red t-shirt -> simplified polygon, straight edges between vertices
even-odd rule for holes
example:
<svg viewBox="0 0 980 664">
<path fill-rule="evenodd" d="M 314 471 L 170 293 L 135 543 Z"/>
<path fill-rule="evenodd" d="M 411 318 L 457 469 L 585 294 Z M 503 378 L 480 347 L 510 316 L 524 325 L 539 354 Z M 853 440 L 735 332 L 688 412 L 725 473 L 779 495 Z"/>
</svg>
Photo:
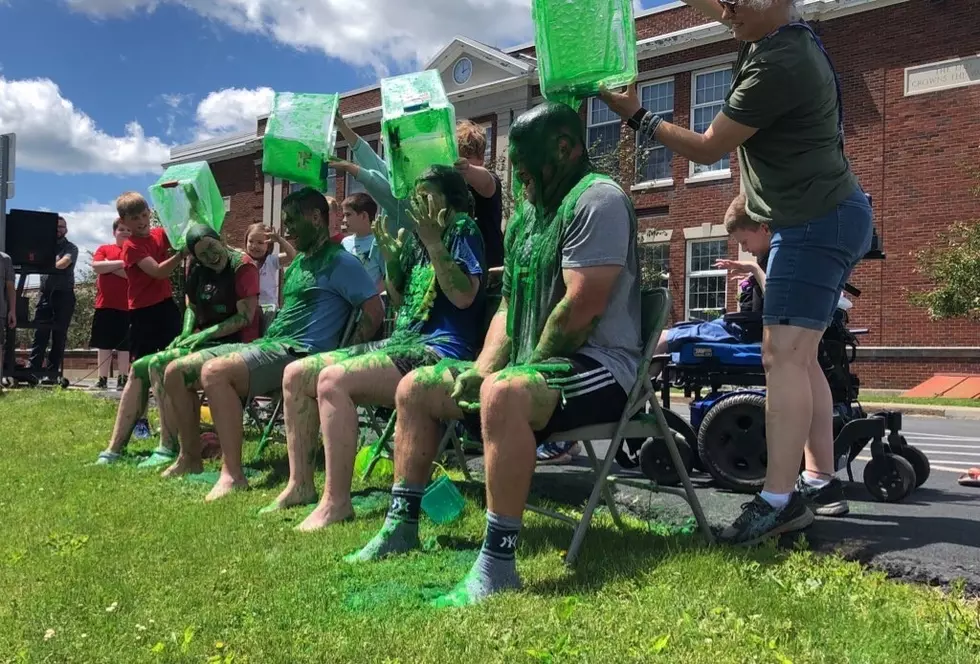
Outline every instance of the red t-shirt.
<svg viewBox="0 0 980 664">
<path fill-rule="evenodd" d="M 97 292 L 95 302 L 95 309 L 110 309 L 126 311 L 129 309 L 128 298 L 128 280 L 113 273 L 102 273 L 97 276 L 96 280 Z M 116 244 L 98 246 L 93 257 L 93 261 L 117 261 L 122 260 L 122 249 Z"/>
<path fill-rule="evenodd" d="M 155 279 L 138 267 L 138 263 L 145 258 L 150 257 L 160 264 L 168 258 L 171 246 L 164 230 L 158 227 L 150 230 L 149 236 L 143 238 L 132 236 L 125 241 L 122 250 L 122 255 L 128 280 L 128 302 L 130 310 L 147 308 L 157 304 L 172 296 L 170 279 Z"/>
<path fill-rule="evenodd" d="M 258 296 L 260 292 L 260 280 L 258 266 L 251 257 L 245 255 L 243 262 L 235 272 L 235 288 L 238 301 L 253 296 Z M 242 343 L 248 343 L 260 337 L 261 308 L 257 305 L 251 322 L 244 328 L 240 332 Z"/>
</svg>

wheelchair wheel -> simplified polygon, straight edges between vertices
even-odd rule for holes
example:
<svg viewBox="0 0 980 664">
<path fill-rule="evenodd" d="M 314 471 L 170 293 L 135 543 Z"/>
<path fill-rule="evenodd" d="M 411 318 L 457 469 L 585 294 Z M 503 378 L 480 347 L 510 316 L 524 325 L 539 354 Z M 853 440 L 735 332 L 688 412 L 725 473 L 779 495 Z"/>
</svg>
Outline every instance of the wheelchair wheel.
<svg viewBox="0 0 980 664">
<path fill-rule="evenodd" d="M 898 502 L 905 498 L 915 488 L 916 478 L 914 467 L 906 459 L 896 454 L 888 453 L 875 457 L 865 466 L 863 477 L 865 485 L 874 498 L 880 502 Z"/>
<path fill-rule="evenodd" d="M 765 396 L 753 393 L 745 393 L 726 398 L 708 411 L 701 425 L 698 437 L 700 458 L 706 469 L 721 487 L 737 492 L 752 493 L 759 491 L 764 484 L 767 460 L 765 429 Z"/>
<path fill-rule="evenodd" d="M 686 442 L 691 452 L 691 465 L 687 466 L 689 474 L 692 469 L 696 469 L 702 472 L 707 472 L 700 458 L 698 451 L 698 441 L 696 433 L 688 422 L 675 412 L 668 410 L 663 410 L 665 419 L 670 429 L 679 434 Z"/>
<path fill-rule="evenodd" d="M 665 441 L 661 438 L 649 438 L 643 444 L 639 453 L 640 468 L 644 476 L 663 486 L 676 486 L 681 483 L 680 478 L 672 459 Z M 676 432 L 671 432 L 687 473 L 691 473 L 693 452 L 691 448 L 682 435 Z"/>
<path fill-rule="evenodd" d="M 910 463 L 915 473 L 915 488 L 922 486 L 930 475 L 931 471 L 930 463 L 926 455 L 920 450 L 906 443 L 901 447 L 897 449 L 893 448 L 893 452 Z M 903 444 L 905 441 L 904 436 L 902 438 Z"/>
</svg>

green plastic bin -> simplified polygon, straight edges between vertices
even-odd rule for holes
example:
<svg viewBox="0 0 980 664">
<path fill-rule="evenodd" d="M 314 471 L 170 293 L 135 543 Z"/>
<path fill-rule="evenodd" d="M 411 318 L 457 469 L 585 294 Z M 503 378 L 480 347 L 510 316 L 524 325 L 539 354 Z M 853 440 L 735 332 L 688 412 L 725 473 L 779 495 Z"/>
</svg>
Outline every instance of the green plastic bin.
<svg viewBox="0 0 980 664">
<path fill-rule="evenodd" d="M 149 188 L 150 197 L 160 222 L 164 229 L 172 246 L 179 251 L 185 247 L 185 234 L 188 227 L 195 223 L 202 223 L 220 233 L 225 216 L 224 200 L 206 161 L 175 165 L 167 168 L 157 182 Z"/>
<path fill-rule="evenodd" d="M 545 98 L 577 106 L 577 102 L 598 92 L 601 83 L 613 89 L 635 81 L 637 74 L 636 31 L 631 0 L 532 0 L 532 17 L 535 29 L 535 44 L 541 91 Z"/>
<path fill-rule="evenodd" d="M 407 199 L 413 192 L 415 180 L 428 167 L 435 164 L 452 165 L 459 158 L 455 133 L 455 111 L 446 94 L 439 73 L 433 69 L 422 72 L 382 79 L 381 84 L 382 108 L 382 136 L 385 143 L 385 160 L 388 168 L 393 196 L 400 199 Z"/>
<path fill-rule="evenodd" d="M 262 168 L 264 173 L 315 188 L 319 191 L 327 191 L 329 162 L 334 152 L 336 138 L 335 119 L 339 103 L 339 94 L 306 94 L 283 92 L 275 94 L 273 109 L 268 121 L 263 141 L 263 155 Z"/>
</svg>

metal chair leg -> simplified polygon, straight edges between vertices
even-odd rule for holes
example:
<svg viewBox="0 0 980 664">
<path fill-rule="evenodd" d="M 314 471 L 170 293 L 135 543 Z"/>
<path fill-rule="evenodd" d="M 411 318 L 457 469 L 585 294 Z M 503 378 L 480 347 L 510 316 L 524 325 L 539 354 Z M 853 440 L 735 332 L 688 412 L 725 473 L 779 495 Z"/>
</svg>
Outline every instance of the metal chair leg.
<svg viewBox="0 0 980 664">
<path fill-rule="evenodd" d="M 573 538 L 566 555 L 566 565 L 573 565 L 591 521 L 592 516 L 606 485 L 606 478 L 609 474 L 615 453 L 608 453 L 598 473 L 598 480 L 594 487 L 580 521 L 574 532 Z M 622 440 L 622 431 L 624 422 L 620 421 L 612 440 L 610 451 L 617 449 Z"/>
<path fill-rule="evenodd" d="M 614 495 L 611 487 L 605 476 L 600 477 L 599 474 L 601 468 L 598 459 L 591 441 L 582 441 L 590 460 L 593 470 L 596 474 L 597 480 L 601 480 L 604 500 L 608 507 L 613 520 L 616 526 L 623 530 L 627 529 L 621 519 L 618 508 L 615 503 Z M 610 450 L 614 449 L 610 446 Z"/>
</svg>

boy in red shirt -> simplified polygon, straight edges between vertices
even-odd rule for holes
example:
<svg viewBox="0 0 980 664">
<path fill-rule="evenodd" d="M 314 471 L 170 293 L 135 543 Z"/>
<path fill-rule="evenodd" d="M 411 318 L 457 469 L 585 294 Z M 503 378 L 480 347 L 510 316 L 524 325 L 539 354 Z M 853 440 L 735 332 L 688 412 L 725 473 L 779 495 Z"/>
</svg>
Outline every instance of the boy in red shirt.
<svg viewBox="0 0 980 664">
<path fill-rule="evenodd" d="M 143 196 L 135 192 L 126 192 L 117 199 L 116 206 L 121 224 L 132 234 L 123 244 L 121 254 L 128 283 L 127 296 L 130 320 L 130 353 L 133 364 L 122 395 L 110 446 L 114 449 L 124 447 L 129 438 L 138 419 L 145 410 L 150 386 L 146 363 L 135 364 L 137 360 L 165 349 L 181 333 L 181 315 L 172 295 L 170 276 L 183 262 L 184 252 L 171 254 L 171 246 L 163 228 L 150 228 L 150 208 Z"/>
<path fill-rule="evenodd" d="M 97 292 L 89 346 L 97 349 L 98 369 L 98 389 L 107 389 L 113 350 L 117 351 L 118 365 L 117 390 L 122 390 L 125 386 L 129 369 L 129 328 L 128 283 L 122 258 L 122 245 L 130 235 L 130 230 L 117 219 L 111 224 L 116 243 L 99 246 L 94 253 L 92 267 L 97 276 L 96 281 Z"/>
</svg>

